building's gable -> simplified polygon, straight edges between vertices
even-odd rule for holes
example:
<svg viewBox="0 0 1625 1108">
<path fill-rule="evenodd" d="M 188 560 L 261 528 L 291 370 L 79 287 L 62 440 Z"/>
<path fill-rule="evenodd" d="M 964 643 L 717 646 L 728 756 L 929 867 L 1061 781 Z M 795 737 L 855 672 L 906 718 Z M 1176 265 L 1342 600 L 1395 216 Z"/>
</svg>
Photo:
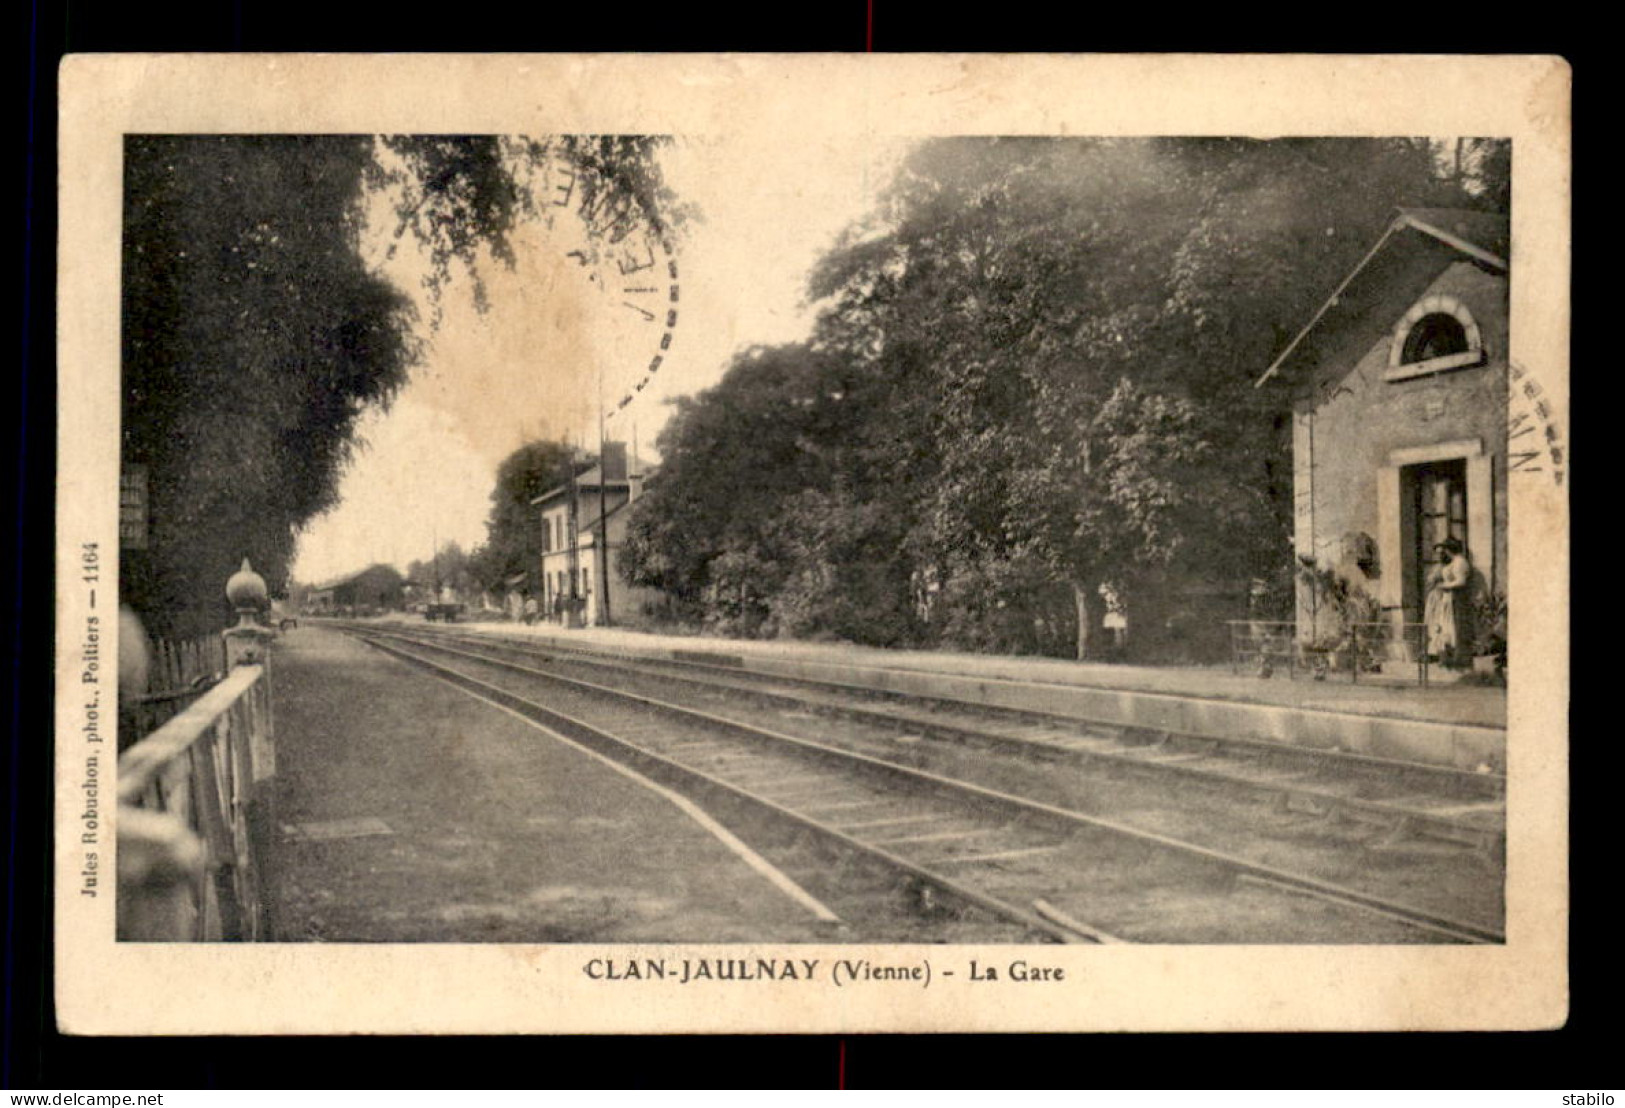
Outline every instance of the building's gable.
<svg viewBox="0 0 1625 1108">
<path fill-rule="evenodd" d="M 1505 363 L 1507 350 L 1507 275 L 1489 272 L 1469 262 L 1461 261 L 1444 268 L 1425 286 L 1411 288 L 1405 300 L 1392 300 L 1360 326 L 1343 328 L 1340 344 L 1319 353 L 1317 363 L 1299 376 L 1292 394 L 1295 411 L 1349 409 L 1352 396 L 1354 408 L 1372 407 L 1369 418 L 1404 421 L 1409 397 L 1482 386 L 1490 377 L 1478 371 Z M 1416 332 L 1438 315 L 1447 315 L 1460 326 L 1466 347 L 1461 353 L 1416 358 L 1424 344 Z M 1337 418 L 1350 418 L 1345 410 Z"/>
</svg>

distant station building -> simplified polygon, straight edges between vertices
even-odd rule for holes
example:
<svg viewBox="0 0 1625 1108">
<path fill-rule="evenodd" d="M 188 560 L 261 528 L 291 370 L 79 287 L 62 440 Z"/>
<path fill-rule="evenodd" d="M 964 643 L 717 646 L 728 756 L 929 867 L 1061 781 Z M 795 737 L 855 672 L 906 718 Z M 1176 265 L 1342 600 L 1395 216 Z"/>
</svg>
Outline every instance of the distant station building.
<svg viewBox="0 0 1625 1108">
<path fill-rule="evenodd" d="M 1386 625 L 1424 622 L 1430 570 L 1438 563 L 1438 546 L 1452 539 L 1469 555 L 1478 598 L 1504 595 L 1507 555 L 1509 226 L 1505 215 L 1462 210 L 1400 209 L 1381 238 L 1257 381 L 1258 386 L 1286 389 L 1292 413 L 1294 480 L 1294 551 L 1298 561 L 1297 617 L 1299 638 L 1323 636 L 1328 615 L 1310 570 L 1334 576 L 1344 594 L 1368 598 L 1369 617 Z"/>
<path fill-rule="evenodd" d="M 310 610 L 316 614 L 365 614 L 401 610 L 405 604 L 404 580 L 401 574 L 390 565 L 379 563 L 316 588 L 309 596 Z"/>
<path fill-rule="evenodd" d="M 646 605 L 658 599 L 658 593 L 627 585 L 619 574 L 620 555 L 625 543 L 629 505 L 640 493 L 646 468 L 640 459 L 630 457 L 625 443 L 605 443 L 602 461 L 531 501 L 539 513 L 542 532 L 542 618 L 572 626 L 597 626 L 638 621 Z"/>
</svg>

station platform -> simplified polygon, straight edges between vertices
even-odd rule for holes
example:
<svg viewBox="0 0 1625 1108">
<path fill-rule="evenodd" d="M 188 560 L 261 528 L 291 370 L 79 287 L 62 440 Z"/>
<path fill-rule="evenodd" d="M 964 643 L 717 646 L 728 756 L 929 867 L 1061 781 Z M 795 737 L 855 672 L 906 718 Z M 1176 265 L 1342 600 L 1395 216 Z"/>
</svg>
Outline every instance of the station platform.
<svg viewBox="0 0 1625 1108">
<path fill-rule="evenodd" d="M 660 790 L 558 737 L 313 620 L 279 636 L 271 657 L 278 768 L 278 931 L 281 941 L 372 942 L 801 942 L 829 940 L 829 925 L 748 862 L 733 845 Z"/>
<path fill-rule="evenodd" d="M 1505 688 L 1455 685 L 1400 686 L 1312 680 L 1308 674 L 1264 678 L 1219 667 L 1154 667 L 930 651 L 896 651 L 846 645 L 651 634 L 624 628 L 561 629 L 558 625 L 470 621 L 456 624 L 459 631 L 530 637 L 563 647 L 623 655 L 709 661 L 763 673 L 844 682 L 872 688 L 959 698 L 993 705 L 1070 714 L 1130 726 L 1220 737 L 1263 739 L 1481 771 L 1504 772 L 1507 704 Z M 422 618 L 388 617 L 422 625 Z"/>
</svg>

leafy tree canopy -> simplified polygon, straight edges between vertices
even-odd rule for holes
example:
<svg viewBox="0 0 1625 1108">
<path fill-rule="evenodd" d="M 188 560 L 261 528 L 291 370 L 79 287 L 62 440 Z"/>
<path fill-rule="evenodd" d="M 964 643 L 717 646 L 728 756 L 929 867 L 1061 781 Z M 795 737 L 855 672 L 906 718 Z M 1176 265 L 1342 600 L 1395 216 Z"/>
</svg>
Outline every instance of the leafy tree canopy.
<svg viewBox="0 0 1625 1108">
<path fill-rule="evenodd" d="M 157 634 L 195 634 L 219 625 L 225 613 L 220 586 L 245 555 L 279 592 L 300 526 L 335 503 L 338 477 L 353 447 L 356 421 L 367 407 L 389 403 L 420 354 L 424 333 L 406 297 L 360 260 L 366 199 L 380 190 L 394 199 L 395 237 L 420 243 L 428 259 L 431 305 L 455 273 L 470 275 L 479 301 L 482 258 L 512 262 L 511 234 L 521 220 L 541 217 L 534 188 L 549 163 L 567 165 L 583 189 L 583 211 L 599 237 L 613 234 L 618 220 L 639 216 L 670 234 L 683 215 L 659 177 L 656 138 L 579 136 L 539 140 L 468 136 L 141 136 L 126 140 L 123 273 L 123 443 L 125 464 L 145 467 L 151 494 L 148 548 L 125 552 L 121 595 Z"/>
</svg>

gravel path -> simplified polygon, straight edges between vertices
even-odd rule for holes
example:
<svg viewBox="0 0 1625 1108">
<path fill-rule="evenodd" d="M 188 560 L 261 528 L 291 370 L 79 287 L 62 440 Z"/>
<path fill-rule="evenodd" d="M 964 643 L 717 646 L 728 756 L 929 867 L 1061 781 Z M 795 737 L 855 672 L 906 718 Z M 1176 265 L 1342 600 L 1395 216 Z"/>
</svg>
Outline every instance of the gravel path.
<svg viewBox="0 0 1625 1108">
<path fill-rule="evenodd" d="M 279 639 L 273 658 L 279 785 L 281 939 L 288 941 L 375 942 L 671 942 L 819 941 L 828 930 L 673 803 L 591 757 L 508 714 L 328 629 L 306 625 Z"/>
</svg>

